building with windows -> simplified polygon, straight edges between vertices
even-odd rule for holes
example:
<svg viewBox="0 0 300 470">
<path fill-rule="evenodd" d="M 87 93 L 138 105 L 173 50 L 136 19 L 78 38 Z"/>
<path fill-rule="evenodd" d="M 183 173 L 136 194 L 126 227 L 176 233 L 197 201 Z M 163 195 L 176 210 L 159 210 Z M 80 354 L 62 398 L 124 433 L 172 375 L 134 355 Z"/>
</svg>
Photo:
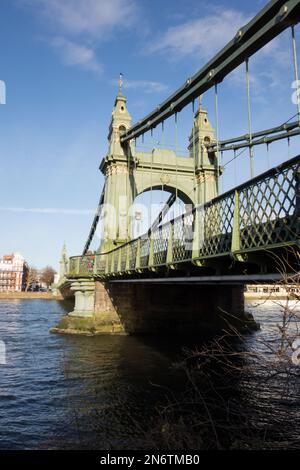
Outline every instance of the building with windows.
<svg viewBox="0 0 300 470">
<path fill-rule="evenodd" d="M 0 260 L 0 292 L 20 292 L 25 289 L 26 275 L 28 270 L 28 266 L 23 256 L 19 253 L 14 253 L 10 255 L 4 255 Z"/>
<path fill-rule="evenodd" d="M 288 283 L 284 284 L 264 284 L 260 285 L 260 284 L 247 285 L 245 288 L 245 297 L 253 299 L 267 299 L 265 300 L 285 299 L 287 298 L 299 300 L 300 296 L 300 284 L 291 284 Z"/>
</svg>

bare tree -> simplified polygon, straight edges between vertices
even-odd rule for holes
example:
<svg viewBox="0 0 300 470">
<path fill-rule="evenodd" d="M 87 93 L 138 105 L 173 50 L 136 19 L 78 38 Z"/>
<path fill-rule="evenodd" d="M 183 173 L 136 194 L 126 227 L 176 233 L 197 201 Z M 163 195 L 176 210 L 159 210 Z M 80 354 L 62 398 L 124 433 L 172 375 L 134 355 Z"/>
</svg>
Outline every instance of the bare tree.
<svg viewBox="0 0 300 470">
<path fill-rule="evenodd" d="M 54 277 L 56 273 L 56 271 L 50 266 L 46 266 L 41 272 L 40 280 L 46 284 L 48 289 L 49 289 L 50 285 L 54 282 Z"/>
<path fill-rule="evenodd" d="M 38 274 L 38 270 L 33 266 L 30 266 L 26 274 L 25 283 L 25 292 L 27 292 L 30 286 L 34 283 L 38 282 L 38 278 L 39 278 Z"/>
<path fill-rule="evenodd" d="M 300 422 L 297 414 L 293 413 L 299 403 L 300 363 L 300 250 L 289 248 L 279 256 L 272 254 L 275 270 L 281 274 L 281 298 L 272 292 L 267 300 L 271 300 L 274 304 L 276 315 L 273 319 L 271 327 L 268 323 L 265 330 L 255 334 L 255 339 L 248 334 L 244 335 L 235 327 L 236 321 L 229 312 L 222 312 L 227 325 L 221 333 L 206 341 L 196 350 L 185 349 L 186 357 L 181 363 L 177 363 L 176 368 L 181 367 L 187 378 L 187 386 L 179 395 L 174 393 L 161 402 L 154 420 L 144 436 L 143 446 L 148 445 L 152 449 L 267 449 L 300 449 L 299 428 Z"/>
</svg>

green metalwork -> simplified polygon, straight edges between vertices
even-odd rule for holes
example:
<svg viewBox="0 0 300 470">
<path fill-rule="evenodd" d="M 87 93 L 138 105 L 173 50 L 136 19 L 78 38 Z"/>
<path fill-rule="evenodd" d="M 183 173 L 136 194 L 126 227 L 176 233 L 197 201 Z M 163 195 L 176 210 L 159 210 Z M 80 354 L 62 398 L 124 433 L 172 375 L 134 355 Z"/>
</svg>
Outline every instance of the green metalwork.
<svg viewBox="0 0 300 470">
<path fill-rule="evenodd" d="M 154 263 L 154 240 L 152 232 L 150 236 L 149 254 L 149 260 L 148 265 L 151 269 L 153 267 Z"/>
<path fill-rule="evenodd" d="M 136 270 L 140 270 L 141 251 L 141 240 L 140 237 L 137 241 L 137 247 L 136 262 L 135 266 Z"/>
<path fill-rule="evenodd" d="M 148 237 L 146 238 L 141 238 L 140 247 L 140 269 L 147 268 L 149 264 L 150 246 L 150 238 Z"/>
<path fill-rule="evenodd" d="M 104 200 L 104 187 L 103 189 L 100 198 L 96 213 L 91 227 L 90 232 L 83 251 L 83 255 L 86 255 L 87 251 L 88 251 L 93 238 L 99 221 L 101 213 L 101 208 L 103 204 Z"/>
<path fill-rule="evenodd" d="M 199 106 L 195 114 L 192 133 L 189 139 L 189 157 L 177 155 L 174 150 L 157 148 L 153 148 L 150 152 L 138 151 L 133 143 L 125 149 L 121 148 L 119 141 L 123 127 L 129 126 L 131 121 L 130 114 L 126 106 L 126 97 L 117 96 L 109 132 L 109 149 L 101 163 L 100 168 L 105 178 L 103 195 L 100 199 L 96 215 L 84 251 L 86 251 L 95 232 L 95 228 L 102 209 L 102 225 L 103 239 L 98 251 L 103 253 L 111 251 L 116 245 L 121 245 L 132 238 L 134 222 L 131 211 L 135 198 L 144 192 L 164 188 L 170 195 L 166 203 L 151 227 L 152 232 L 157 228 L 178 196 L 186 204 L 195 205 L 203 203 L 217 195 L 217 179 L 222 170 L 218 165 L 213 151 L 209 152 L 206 146 L 208 142 L 215 142 L 214 132 L 205 109 Z M 197 185 L 205 187 L 205 191 L 191 190 L 191 181 L 195 180 L 197 174 Z M 113 212 L 120 215 L 113 221 Z"/>
<path fill-rule="evenodd" d="M 250 95 L 249 58 L 290 26 L 292 26 L 292 33 L 295 79 L 298 79 L 297 56 L 294 26 L 300 21 L 300 0 L 272 0 L 248 23 L 239 29 L 233 39 L 180 88 L 148 115 L 132 127 L 130 114 L 126 106 L 126 100 L 121 88 L 116 98 L 108 135 L 109 149 L 99 168 L 105 176 L 105 182 L 96 213 L 83 253 L 87 255 L 89 247 L 95 233 L 103 205 L 113 206 L 117 213 L 122 215 L 115 228 L 111 222 L 111 211 L 103 211 L 103 225 L 105 236 L 98 251 L 109 252 L 117 245 L 121 245 L 132 238 L 132 224 L 128 210 L 137 195 L 149 190 L 161 188 L 170 192 L 171 196 L 152 227 L 153 233 L 150 244 L 143 240 L 137 245 L 130 245 L 128 252 L 119 254 L 117 259 L 110 255 L 105 269 L 108 274 L 164 265 L 167 259 L 178 263 L 190 258 L 198 264 L 203 257 L 230 252 L 229 235 L 233 229 L 232 221 L 235 204 L 232 196 L 214 199 L 219 192 L 219 178 L 223 171 L 219 164 L 220 152 L 250 147 L 251 175 L 253 175 L 253 147 L 298 135 L 300 131 L 299 101 L 298 100 L 298 122 L 286 123 L 273 129 L 252 133 Z M 175 132 L 177 137 L 177 114 L 187 105 L 213 87 L 215 87 L 216 137 L 203 109 L 199 108 L 195 116 L 193 107 L 193 127 L 189 146 L 190 158 L 185 158 L 168 149 L 154 149 L 150 152 L 140 152 L 135 148 L 134 141 L 146 132 L 151 131 L 161 122 L 164 131 L 163 123 L 169 117 L 175 114 Z M 249 129 L 249 134 L 228 140 L 219 141 L 218 92 L 218 84 L 243 62 L 246 62 Z M 198 233 L 198 226 L 193 218 L 192 223 L 195 227 L 193 241 L 188 253 L 187 247 L 181 242 L 186 230 L 184 219 L 174 220 L 174 235 L 172 239 L 172 250 L 166 242 L 164 226 L 157 228 L 177 195 L 185 202 L 196 205 L 205 204 L 205 210 L 202 233 Z M 198 237 L 203 238 L 205 243 L 200 249 Z M 215 204 L 206 205 L 207 201 L 213 199 Z M 194 183 L 192 193 L 190 186 L 192 176 Z M 193 216 L 198 217 L 198 208 Z M 72 271 L 77 270 L 72 265 Z M 194 256 L 197 252 L 199 257 Z"/>
<path fill-rule="evenodd" d="M 89 255 L 70 258 L 69 278 L 94 276 L 101 279 L 125 275 L 129 273 L 139 275 L 141 271 L 157 269 L 167 269 L 169 265 L 176 266 L 182 263 L 201 266 L 213 259 L 221 259 L 227 256 L 240 261 L 249 253 L 258 253 L 262 255 L 284 246 L 299 246 L 300 236 L 300 155 L 272 169 L 201 206 L 155 229 L 152 233 L 126 243 L 107 253 L 94 256 Z"/>
<path fill-rule="evenodd" d="M 231 250 L 233 253 L 241 251 L 240 250 L 240 211 L 239 196 L 239 192 L 235 190 L 234 201 L 234 209 L 233 224 L 232 237 Z"/>
<path fill-rule="evenodd" d="M 77 277 L 79 272 L 80 274 L 81 272 L 82 277 L 91 277 L 94 275 L 94 271 L 95 255 L 85 255 L 87 256 L 71 257 L 70 259 L 68 276 L 71 277 Z"/>
<path fill-rule="evenodd" d="M 273 133 L 276 134 L 269 137 L 264 136 L 257 139 L 256 140 L 251 140 L 251 147 L 258 145 L 267 144 L 267 145 L 271 143 L 279 140 L 286 139 L 296 136 L 300 134 L 300 129 L 297 123 L 294 129 L 285 131 L 280 133 L 275 133 L 278 132 L 275 127 L 274 130 L 265 131 L 265 135 Z M 249 134 L 244 139 L 247 141 L 236 144 L 232 145 L 226 145 L 222 146 L 222 142 L 220 142 L 222 152 L 227 151 L 234 151 L 242 148 L 246 148 L 250 146 L 249 139 Z M 238 140 L 235 138 L 228 142 L 233 142 Z M 209 147 L 214 151 L 216 146 Z M 255 135 L 262 135 L 262 133 L 260 132 Z M 285 126 L 280 126 L 283 128 Z M 253 134 L 251 138 L 253 139 Z"/>
<path fill-rule="evenodd" d="M 300 0 L 273 0 L 268 3 L 250 22 L 239 30 L 234 38 L 211 60 L 198 72 L 192 77 L 187 79 L 184 85 L 180 88 L 148 115 L 130 128 L 127 132 L 122 135 L 121 142 L 125 144 L 141 135 L 160 124 L 169 117 L 178 112 L 185 106 L 214 86 L 216 83 L 220 83 L 228 74 L 236 68 L 248 58 L 263 47 L 291 25 L 295 24 L 299 21 L 300 9 Z"/>
<path fill-rule="evenodd" d="M 174 232 L 174 222 L 170 222 L 169 225 L 169 233 L 167 249 L 167 254 L 166 263 L 168 264 L 172 264 L 173 262 L 173 250 Z"/>
<path fill-rule="evenodd" d="M 287 132 L 294 129 L 299 126 L 299 121 L 294 121 L 289 123 L 287 122 L 279 126 L 256 132 L 252 132 L 252 139 L 255 139 L 259 137 L 265 137 L 265 136 L 283 131 Z M 247 145 L 249 145 L 249 134 L 245 134 L 240 136 L 239 136 L 225 140 L 219 140 L 219 144 L 224 152 L 225 146 L 242 141 L 247 141 Z M 216 150 L 216 145 L 214 142 L 209 148 Z M 233 148 L 227 147 L 225 148 L 229 150 Z"/>
</svg>

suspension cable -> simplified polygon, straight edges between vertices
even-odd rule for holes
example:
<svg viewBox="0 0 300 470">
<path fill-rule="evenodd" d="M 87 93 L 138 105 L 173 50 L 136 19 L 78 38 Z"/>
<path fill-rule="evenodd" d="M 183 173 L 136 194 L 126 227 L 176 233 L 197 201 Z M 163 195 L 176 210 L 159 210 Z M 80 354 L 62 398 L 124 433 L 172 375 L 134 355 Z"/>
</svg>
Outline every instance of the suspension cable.
<svg viewBox="0 0 300 470">
<path fill-rule="evenodd" d="M 237 167 L 236 162 L 237 164 L 236 159 L 236 149 L 234 149 L 234 159 L 233 157 L 234 165 L 234 176 L 235 186 L 237 186 Z"/>
<path fill-rule="evenodd" d="M 267 145 L 267 155 L 268 169 L 272 168 L 271 167 L 270 154 L 269 145 L 270 145 L 267 141 L 266 147 Z"/>
<path fill-rule="evenodd" d="M 152 224 L 152 212 L 153 194 L 152 195 L 153 190 L 153 152 L 154 148 L 152 148 L 151 156 L 151 160 L 150 179 L 150 188 L 151 186 L 150 193 L 150 228 Z M 153 138 L 153 128 L 151 128 L 151 135 L 152 145 L 154 145 Z"/>
<path fill-rule="evenodd" d="M 250 82 L 249 63 L 249 59 L 247 58 L 245 64 L 246 62 L 246 73 L 247 91 L 247 95 L 248 115 L 248 119 L 249 139 L 249 146 L 250 166 L 250 176 L 252 179 L 253 175 L 253 158 L 252 137 L 252 117 L 251 113 L 250 86 Z"/>
<path fill-rule="evenodd" d="M 161 180 L 162 186 L 161 199 L 161 203 L 163 206 L 164 190 L 164 159 L 163 156 L 161 160 L 162 164 L 162 175 Z M 161 124 L 162 130 L 162 146 L 164 149 L 164 122 L 163 120 Z"/>
<path fill-rule="evenodd" d="M 263 132 L 256 133 L 261 137 L 251 141 L 253 145 L 259 145 L 269 143 L 280 140 L 299 135 L 300 129 L 298 125 L 298 121 L 295 123 L 291 123 L 291 129 L 298 128 L 295 130 L 288 130 L 287 123 L 293 119 L 298 114 L 296 114 L 280 126 L 276 127 L 274 132 L 279 132 L 280 129 L 285 132 L 270 138 L 267 138 L 266 135 L 271 134 L 270 130 Z M 237 145 L 224 147 L 221 146 L 222 152 L 227 151 L 231 151 L 235 149 L 239 149 L 243 148 L 245 150 L 249 144 L 243 144 L 245 143 Z"/>
<path fill-rule="evenodd" d="M 299 86 L 298 71 L 297 56 L 297 52 L 295 34 L 295 28 L 293 24 L 291 28 L 292 30 L 292 39 L 293 53 L 294 73 L 296 88 L 297 100 L 298 120 L 300 126 L 300 100 L 299 91 L 300 93 Z"/>
<path fill-rule="evenodd" d="M 140 167 L 141 175 L 141 193 L 144 193 L 144 180 L 145 166 L 144 162 L 141 157 L 140 159 L 139 166 Z M 142 139 L 143 141 L 144 134 L 142 135 Z M 147 215 L 148 217 L 148 214 Z"/>
<path fill-rule="evenodd" d="M 177 157 L 178 139 L 178 126 L 177 111 L 175 114 L 175 146 L 176 164 L 176 187 L 175 192 L 176 196 L 175 209 L 175 217 L 176 215 L 176 211 L 179 215 L 179 210 L 177 212 L 178 205 L 178 162 Z"/>
<path fill-rule="evenodd" d="M 137 190 L 136 185 L 137 177 L 136 179 L 137 171 L 137 160 L 135 155 L 132 155 L 133 161 L 133 179 L 132 183 L 133 191 L 133 209 L 135 205 L 135 200 L 137 196 Z M 132 224 L 132 233 L 134 234 L 136 226 L 136 223 L 134 222 L 134 224 Z M 136 143 L 137 139 L 135 137 L 134 142 L 134 153 L 136 150 Z M 135 217 L 135 213 L 134 215 L 134 220 L 135 222 L 136 221 Z"/>
<path fill-rule="evenodd" d="M 193 100 L 192 103 L 192 126 L 193 124 L 192 131 L 192 144 L 193 164 L 193 173 L 194 183 L 193 187 L 194 191 L 194 204 L 196 204 L 196 192 L 197 188 L 196 173 L 196 156 L 195 137 L 195 100 Z"/>
<path fill-rule="evenodd" d="M 221 194 L 220 193 L 220 161 L 219 142 L 219 118 L 218 99 L 218 85 L 216 82 L 215 87 L 215 110 L 216 130 L 217 149 L 216 154 L 217 152 L 217 195 Z"/>
</svg>

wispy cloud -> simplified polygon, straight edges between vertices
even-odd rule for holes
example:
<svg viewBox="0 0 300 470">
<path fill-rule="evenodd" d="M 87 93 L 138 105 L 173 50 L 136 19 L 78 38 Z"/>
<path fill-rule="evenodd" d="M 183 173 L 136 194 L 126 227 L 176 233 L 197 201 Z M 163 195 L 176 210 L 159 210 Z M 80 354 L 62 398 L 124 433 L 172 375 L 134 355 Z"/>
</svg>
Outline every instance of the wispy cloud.
<svg viewBox="0 0 300 470">
<path fill-rule="evenodd" d="M 98 38 L 103 36 L 107 31 L 117 26 L 130 27 L 136 16 L 136 5 L 135 0 L 43 0 L 26 0 L 34 4 L 39 5 L 40 10 L 43 15 L 64 33 L 77 34 L 84 34 Z"/>
<path fill-rule="evenodd" d="M 203 64 L 209 60 L 231 40 L 240 28 L 249 22 L 253 15 L 249 16 L 242 12 L 235 9 L 223 9 L 216 7 L 210 8 L 210 12 L 204 16 L 170 27 L 150 44 L 149 49 L 150 53 L 160 53 L 166 56 L 169 60 L 180 61 L 187 57 Z M 266 90 L 280 89 L 283 75 L 290 66 L 291 58 L 286 38 L 278 37 L 269 43 L 250 59 L 252 93 L 255 99 L 260 100 L 265 98 Z M 238 86 L 245 87 L 245 71 L 243 65 L 232 72 L 228 78 L 230 82 Z"/>
<path fill-rule="evenodd" d="M 19 0 L 23 6 L 31 8 L 34 14 L 38 15 L 41 20 L 47 23 L 47 28 L 51 36 L 49 40 L 50 44 L 61 54 L 63 62 L 68 66 L 78 66 L 98 73 L 101 72 L 103 67 L 97 57 L 97 50 L 100 44 L 110 38 L 115 34 L 117 30 L 125 30 L 131 27 L 136 20 L 138 8 L 135 0 Z"/>
<path fill-rule="evenodd" d="M 146 93 L 160 93 L 165 91 L 168 90 L 168 86 L 165 84 L 161 82 L 145 80 L 136 80 L 124 79 L 123 85 L 125 89 L 140 90 Z M 118 80 L 112 80 L 111 84 L 112 83 L 115 87 L 118 83 Z"/>
<path fill-rule="evenodd" d="M 52 208 L 34 208 L 12 207 L 0 207 L 0 211 L 5 212 L 28 213 L 42 214 L 65 215 L 90 215 L 95 213 L 95 210 L 89 209 L 74 209 Z"/>
<path fill-rule="evenodd" d="M 198 59 L 207 60 L 230 40 L 241 26 L 245 24 L 250 19 L 240 11 L 229 9 L 216 9 L 213 13 L 207 15 L 200 18 L 189 21 L 176 26 L 169 27 L 164 34 L 163 34 L 150 45 L 150 51 L 155 52 L 160 51 L 168 55 L 170 58 L 178 60 L 189 55 L 193 55 Z"/>
<path fill-rule="evenodd" d="M 52 45 L 59 50 L 62 56 L 64 63 L 69 66 L 79 66 L 85 69 L 94 71 L 100 73 L 103 71 L 103 67 L 100 63 L 97 58 L 94 50 L 90 47 L 80 44 L 74 42 L 63 37 L 55 37 L 52 41 Z"/>
<path fill-rule="evenodd" d="M 250 73 L 251 95 L 253 99 L 259 102 L 264 103 L 268 102 L 270 92 L 278 94 L 283 92 L 289 80 L 288 76 L 292 77 L 291 68 L 292 53 L 289 44 L 289 37 L 284 32 L 283 36 L 277 37 L 270 42 L 262 49 L 250 58 Z M 230 86 L 232 84 L 241 88 L 246 89 L 245 64 L 242 64 L 229 75 L 225 83 Z"/>
<path fill-rule="evenodd" d="M 6 104 L 6 85 L 4 81 L 2 80 L 0 80 L 0 105 L 2 105 Z"/>
</svg>

